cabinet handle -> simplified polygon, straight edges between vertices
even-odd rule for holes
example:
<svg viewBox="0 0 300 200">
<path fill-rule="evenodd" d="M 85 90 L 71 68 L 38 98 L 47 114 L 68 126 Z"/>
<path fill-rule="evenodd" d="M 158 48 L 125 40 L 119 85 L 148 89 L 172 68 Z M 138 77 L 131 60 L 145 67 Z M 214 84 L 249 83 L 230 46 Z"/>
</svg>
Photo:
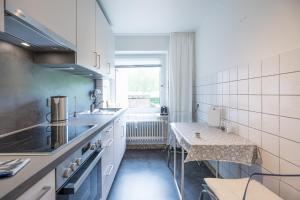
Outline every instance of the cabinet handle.
<svg viewBox="0 0 300 200">
<path fill-rule="evenodd" d="M 97 62 L 97 52 L 93 52 L 94 54 L 94 67 L 97 67 L 98 63 Z"/>
<path fill-rule="evenodd" d="M 108 143 L 107 141 L 107 145 L 106 143 L 105 147 L 110 147 L 112 145 L 113 141 L 113 139 L 110 139 Z"/>
<path fill-rule="evenodd" d="M 106 175 L 107 176 L 111 175 L 112 171 L 114 166 L 112 165 L 110 165 L 108 166 L 109 170 L 106 170 L 105 176 Z M 107 171 L 108 171 L 108 172 L 107 173 Z"/>
<path fill-rule="evenodd" d="M 101 66 L 101 58 L 100 54 L 97 55 L 99 63 L 99 67 L 98 67 L 100 70 Z"/>
<path fill-rule="evenodd" d="M 51 187 L 50 186 L 46 186 L 42 188 L 41 192 L 36 199 L 37 200 L 39 200 L 43 198 L 51 189 Z"/>
<path fill-rule="evenodd" d="M 110 63 L 106 63 L 108 64 L 108 74 L 112 73 L 111 72 L 111 64 Z"/>
</svg>

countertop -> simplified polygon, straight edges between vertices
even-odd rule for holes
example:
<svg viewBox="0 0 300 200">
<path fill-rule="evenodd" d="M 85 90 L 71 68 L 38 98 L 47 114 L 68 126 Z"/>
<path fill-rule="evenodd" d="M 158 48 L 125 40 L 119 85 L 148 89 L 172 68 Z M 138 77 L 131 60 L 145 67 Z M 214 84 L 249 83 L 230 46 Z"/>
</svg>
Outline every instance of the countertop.
<svg viewBox="0 0 300 200">
<path fill-rule="evenodd" d="M 72 142 L 53 154 L 49 155 L 23 155 L 25 156 L 17 155 L 0 155 L 0 160 L 2 161 L 19 158 L 30 158 L 31 162 L 27 165 L 19 172 L 15 176 L 7 178 L 0 179 L 0 200 L 8 200 L 15 199 L 43 177 L 51 171 L 56 168 L 56 166 L 79 147 L 90 139 L 99 131 L 103 129 L 115 119 L 125 112 L 126 109 L 122 109 L 113 115 L 79 115 L 75 118 L 72 118 L 68 120 L 67 124 L 90 125 L 97 125 L 91 129 L 87 131 L 79 137 L 74 139 Z"/>
</svg>

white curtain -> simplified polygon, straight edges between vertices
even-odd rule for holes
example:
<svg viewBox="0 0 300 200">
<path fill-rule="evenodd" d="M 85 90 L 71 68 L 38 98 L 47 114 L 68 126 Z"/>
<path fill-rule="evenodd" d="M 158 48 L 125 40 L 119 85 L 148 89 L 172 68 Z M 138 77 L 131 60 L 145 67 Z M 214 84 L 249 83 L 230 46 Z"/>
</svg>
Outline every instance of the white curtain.
<svg viewBox="0 0 300 200">
<path fill-rule="evenodd" d="M 170 54 L 169 63 L 169 93 L 168 97 L 169 105 L 169 112 L 170 122 L 192 122 L 192 97 L 193 77 L 195 61 L 195 33 L 184 32 L 186 33 L 171 33 L 170 39 L 170 43 L 169 56 Z"/>
</svg>

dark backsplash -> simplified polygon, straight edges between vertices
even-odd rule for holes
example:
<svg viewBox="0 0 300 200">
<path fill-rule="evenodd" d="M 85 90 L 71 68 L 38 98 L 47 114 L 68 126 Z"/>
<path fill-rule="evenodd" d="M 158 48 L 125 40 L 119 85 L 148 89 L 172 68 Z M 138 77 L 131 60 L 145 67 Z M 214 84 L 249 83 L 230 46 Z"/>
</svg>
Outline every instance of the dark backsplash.
<svg viewBox="0 0 300 200">
<path fill-rule="evenodd" d="M 10 44 L 4 42 L 0 40 L 0 134 L 6 133 L 40 123 L 45 122 L 45 115 L 51 110 L 47 105 L 47 98 L 56 95 L 61 95 L 68 96 L 69 114 L 71 114 L 74 110 L 74 97 L 77 96 L 77 110 L 79 111 L 88 110 L 91 102 L 89 96 L 89 92 L 94 86 L 93 81 L 87 78 L 73 75 L 72 74 L 60 71 L 56 71 L 33 64 L 32 58 L 33 56 L 31 52 Z"/>
</svg>

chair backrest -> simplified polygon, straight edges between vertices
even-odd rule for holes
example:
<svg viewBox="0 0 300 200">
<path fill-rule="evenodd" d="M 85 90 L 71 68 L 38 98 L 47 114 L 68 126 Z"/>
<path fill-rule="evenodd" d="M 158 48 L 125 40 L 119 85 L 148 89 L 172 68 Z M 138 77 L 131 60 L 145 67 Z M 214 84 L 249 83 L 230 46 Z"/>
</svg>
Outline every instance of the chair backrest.
<svg viewBox="0 0 300 200">
<path fill-rule="evenodd" d="M 255 176 L 265 176 L 280 177 L 300 177 L 300 174 L 278 174 L 262 173 L 254 173 L 252 174 L 251 174 L 247 183 L 243 196 L 243 200 L 246 200 L 246 197 L 250 182 Z"/>
</svg>

